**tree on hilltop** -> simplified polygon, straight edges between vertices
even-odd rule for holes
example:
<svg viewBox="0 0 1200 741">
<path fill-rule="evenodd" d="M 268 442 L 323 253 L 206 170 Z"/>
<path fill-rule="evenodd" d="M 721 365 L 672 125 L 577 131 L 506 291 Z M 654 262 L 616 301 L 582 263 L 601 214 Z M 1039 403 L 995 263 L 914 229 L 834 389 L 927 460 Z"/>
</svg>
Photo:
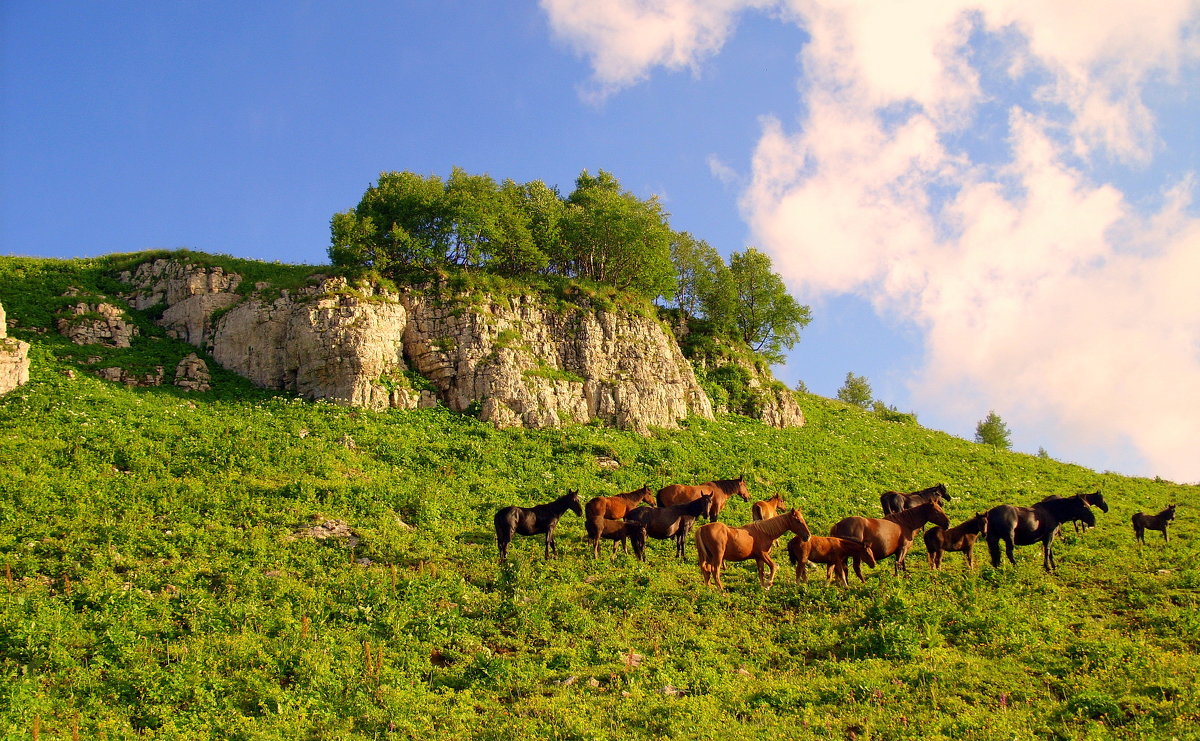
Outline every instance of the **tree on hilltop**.
<svg viewBox="0 0 1200 741">
<path fill-rule="evenodd" d="M 1010 430 L 993 409 L 988 414 L 986 418 L 977 424 L 975 438 L 975 442 L 994 446 L 1004 450 L 1011 450 Z"/>
<path fill-rule="evenodd" d="M 865 376 L 858 376 L 848 371 L 843 385 L 837 392 L 837 399 L 864 408 L 868 407 L 872 400 L 873 392 Z"/>
</svg>

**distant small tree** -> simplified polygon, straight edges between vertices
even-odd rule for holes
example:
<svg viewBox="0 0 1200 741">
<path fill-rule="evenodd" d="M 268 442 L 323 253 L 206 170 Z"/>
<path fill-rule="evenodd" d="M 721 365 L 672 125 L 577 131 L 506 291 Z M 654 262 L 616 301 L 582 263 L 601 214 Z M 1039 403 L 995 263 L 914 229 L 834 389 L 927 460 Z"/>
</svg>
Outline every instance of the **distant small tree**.
<svg viewBox="0 0 1200 741">
<path fill-rule="evenodd" d="M 865 409 L 871 404 L 873 392 L 865 376 L 858 376 L 848 371 L 844 385 L 837 391 L 837 398 L 844 402 L 856 405 Z"/>
<path fill-rule="evenodd" d="M 1044 447 L 1039 447 L 1037 454 L 1038 458 L 1048 459 L 1051 457 Z"/>
<path fill-rule="evenodd" d="M 976 429 L 975 440 L 978 443 L 991 445 L 1004 450 L 1011 450 L 1010 430 L 993 409 L 985 419 L 979 422 Z"/>
</svg>

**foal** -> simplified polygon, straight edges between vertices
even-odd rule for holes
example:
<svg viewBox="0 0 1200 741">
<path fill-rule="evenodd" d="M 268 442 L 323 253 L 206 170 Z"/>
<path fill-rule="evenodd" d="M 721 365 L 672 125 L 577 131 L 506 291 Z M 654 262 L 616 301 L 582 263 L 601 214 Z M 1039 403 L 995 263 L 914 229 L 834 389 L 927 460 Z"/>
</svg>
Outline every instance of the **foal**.
<svg viewBox="0 0 1200 741">
<path fill-rule="evenodd" d="M 782 494 L 776 493 L 769 499 L 752 504 L 752 521 L 758 521 L 768 519 L 775 516 L 778 512 L 779 507 L 784 504 Z"/>
<path fill-rule="evenodd" d="M 599 518 L 599 523 L 590 523 L 597 527 L 598 532 L 597 549 L 600 540 L 613 540 L 613 549 L 615 554 L 618 541 L 624 551 L 628 552 L 628 543 L 632 543 L 636 557 L 641 561 L 645 561 L 645 549 L 647 529 L 644 523 L 627 520 L 618 520 Z"/>
<path fill-rule="evenodd" d="M 848 586 L 847 574 L 848 570 L 847 562 L 849 558 L 854 557 L 864 560 L 871 568 L 877 564 L 871 548 L 860 542 L 836 537 L 811 536 L 807 541 L 799 537 L 793 538 L 788 545 L 789 560 L 795 565 L 797 585 L 802 581 L 807 582 L 807 564 L 811 562 L 829 565 L 826 578 L 836 577 L 837 583 L 844 587 Z"/>
<path fill-rule="evenodd" d="M 963 551 L 969 568 L 973 569 L 972 547 L 980 535 L 987 535 L 987 518 L 985 513 L 977 513 L 974 517 L 955 527 L 946 529 L 939 526 L 925 533 L 924 538 L 929 563 L 932 568 L 940 569 L 944 551 Z"/>
<path fill-rule="evenodd" d="M 1148 529 L 1162 531 L 1165 542 L 1169 542 L 1167 531 L 1168 523 L 1174 519 L 1176 506 L 1172 504 L 1155 515 L 1146 515 L 1140 512 L 1133 515 L 1132 522 L 1135 533 L 1135 538 L 1140 542 L 1144 543 L 1144 531 Z"/>
</svg>

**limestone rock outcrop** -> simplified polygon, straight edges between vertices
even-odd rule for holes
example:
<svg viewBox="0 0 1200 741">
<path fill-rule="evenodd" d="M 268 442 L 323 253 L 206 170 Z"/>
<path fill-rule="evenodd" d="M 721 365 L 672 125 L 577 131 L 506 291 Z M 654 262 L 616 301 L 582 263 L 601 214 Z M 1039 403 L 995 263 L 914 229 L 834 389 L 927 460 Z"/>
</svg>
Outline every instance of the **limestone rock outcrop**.
<svg viewBox="0 0 1200 741">
<path fill-rule="evenodd" d="M 8 337 L 6 315 L 2 305 L 0 305 L 0 394 L 4 394 L 27 382 L 29 377 L 28 343 Z"/>
<path fill-rule="evenodd" d="M 56 323 L 57 330 L 74 343 L 80 345 L 97 344 L 117 348 L 129 348 L 132 340 L 138 333 L 137 327 L 128 321 L 123 310 L 105 301 L 92 302 L 82 301 L 60 311 Z M 64 295 L 70 297 L 78 294 L 77 290 L 71 289 Z"/>
<path fill-rule="evenodd" d="M 307 287 L 284 291 L 256 283 L 253 291 L 239 290 L 241 276 L 174 260 L 154 260 L 120 276 L 132 289 L 125 298 L 136 308 L 161 307 L 159 322 L 170 334 L 208 351 L 217 363 L 263 387 L 291 391 L 304 397 L 372 408 L 413 408 L 442 404 L 501 426 L 551 427 L 597 420 L 625 429 L 672 428 L 688 416 L 713 417 L 712 405 L 670 330 L 657 319 L 628 311 L 552 305 L 538 295 L 471 297 L 456 295 L 445 285 L 394 292 L 378 285 L 318 276 Z M 764 388 L 763 420 L 771 425 L 803 424 L 803 417 L 791 396 Z"/>
<path fill-rule="evenodd" d="M 211 375 L 207 365 L 196 353 L 191 353 L 183 358 L 176 367 L 174 385 L 185 390 L 202 392 L 211 390 Z"/>
</svg>

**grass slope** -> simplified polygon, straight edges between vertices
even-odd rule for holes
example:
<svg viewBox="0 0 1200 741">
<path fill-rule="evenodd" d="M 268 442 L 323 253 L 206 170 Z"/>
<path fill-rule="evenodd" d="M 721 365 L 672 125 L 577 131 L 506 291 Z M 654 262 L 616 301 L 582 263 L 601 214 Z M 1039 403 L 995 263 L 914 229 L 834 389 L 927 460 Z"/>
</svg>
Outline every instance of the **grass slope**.
<svg viewBox="0 0 1200 741">
<path fill-rule="evenodd" d="M 469 738 L 639 739 L 644 738 L 1194 738 L 1200 714 L 1200 574 L 1193 487 L 1099 473 L 1046 459 L 1000 452 L 813 396 L 801 397 L 809 426 L 785 432 L 732 416 L 646 437 L 595 427 L 502 431 L 445 410 L 375 413 L 267 394 L 224 376 L 213 393 L 190 395 L 171 389 L 127 389 L 77 373 L 52 335 L 25 334 L 34 342 L 32 382 L 0 399 L 0 726 L 6 738 Z M 503 504 L 532 505 L 576 488 L 586 496 L 744 474 L 758 499 L 780 490 L 819 533 L 845 514 L 875 515 L 880 491 L 947 483 L 954 522 L 995 504 L 1101 489 L 1113 508 L 1084 536 L 1064 532 L 1057 575 L 1043 575 L 1038 548 L 1018 549 L 1018 567 L 966 569 L 954 553 L 941 573 L 931 573 L 917 544 L 907 577 L 893 578 L 889 560 L 846 591 L 818 582 L 795 586 L 781 545 L 777 587 L 764 594 L 750 565 L 732 565 L 724 594 L 702 587 L 695 564 L 674 562 L 668 542 L 652 541 L 648 565 L 619 554 L 594 561 L 583 545 L 583 522 L 571 513 L 560 524 L 561 559 L 545 563 L 540 538 L 517 538 L 507 568 L 497 566 L 491 516 Z M 1145 548 L 1134 545 L 1129 517 L 1181 503 L 1170 545 L 1151 532 Z M 329 518 L 347 522 L 361 541 L 296 539 L 296 531 Z M 30 305 L 0 292 L 0 300 L 23 325 Z M 748 521 L 749 504 L 733 500 L 724 519 Z M 599 457 L 619 460 L 615 471 L 599 466 Z"/>
</svg>

